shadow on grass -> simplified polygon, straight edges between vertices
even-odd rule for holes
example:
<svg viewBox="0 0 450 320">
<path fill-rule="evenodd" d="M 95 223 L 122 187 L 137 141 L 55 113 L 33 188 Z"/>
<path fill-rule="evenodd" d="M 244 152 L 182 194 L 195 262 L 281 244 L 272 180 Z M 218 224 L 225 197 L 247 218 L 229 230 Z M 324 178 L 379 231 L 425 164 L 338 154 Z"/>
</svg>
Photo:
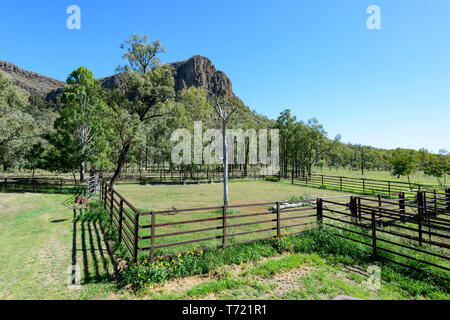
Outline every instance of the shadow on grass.
<svg viewBox="0 0 450 320">
<path fill-rule="evenodd" d="M 121 283 L 120 278 L 121 275 L 119 270 L 118 263 L 115 258 L 114 251 L 110 244 L 102 236 L 105 232 L 104 228 L 100 222 L 96 221 L 92 222 L 84 221 L 77 219 L 77 215 L 81 210 L 77 209 L 73 209 L 73 214 L 72 261 L 72 265 L 76 265 L 81 262 L 82 266 L 82 284 L 112 282 Z"/>
</svg>

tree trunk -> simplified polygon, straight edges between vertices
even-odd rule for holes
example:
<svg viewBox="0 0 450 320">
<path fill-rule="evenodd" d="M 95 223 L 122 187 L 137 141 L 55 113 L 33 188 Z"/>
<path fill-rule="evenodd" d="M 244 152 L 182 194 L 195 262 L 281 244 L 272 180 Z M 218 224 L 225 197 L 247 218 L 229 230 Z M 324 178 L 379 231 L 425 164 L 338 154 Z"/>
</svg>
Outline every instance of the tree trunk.
<svg viewBox="0 0 450 320">
<path fill-rule="evenodd" d="M 228 204 L 228 165 L 227 150 L 226 129 L 226 122 L 224 119 L 222 122 L 223 129 L 222 127 L 223 148 L 223 172 L 224 200 L 224 205 L 227 206 Z"/>
<path fill-rule="evenodd" d="M 111 187 L 112 187 L 116 184 L 120 177 L 121 173 L 121 171 L 126 161 L 126 158 L 131 146 L 132 145 L 128 144 L 124 146 L 124 147 L 121 151 L 119 155 L 119 156 L 116 169 L 112 178 L 110 182 Z"/>
</svg>

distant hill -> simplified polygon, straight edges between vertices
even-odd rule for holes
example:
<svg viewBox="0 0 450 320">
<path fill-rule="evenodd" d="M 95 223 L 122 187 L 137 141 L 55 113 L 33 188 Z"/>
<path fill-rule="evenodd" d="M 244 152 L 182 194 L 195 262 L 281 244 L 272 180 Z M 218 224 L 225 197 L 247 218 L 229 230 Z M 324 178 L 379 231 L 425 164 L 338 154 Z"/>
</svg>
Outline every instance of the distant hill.
<svg viewBox="0 0 450 320">
<path fill-rule="evenodd" d="M 174 69 L 175 89 L 177 92 L 181 90 L 192 86 L 205 88 L 217 93 L 217 86 L 219 82 L 224 83 L 227 96 L 234 96 L 231 82 L 224 72 L 217 70 L 209 59 L 200 55 L 196 55 L 185 61 L 169 63 Z M 61 94 L 66 83 L 34 72 L 25 70 L 9 62 L 0 60 L 0 69 L 9 74 L 14 80 L 17 85 L 32 94 L 38 94 L 48 101 L 55 101 L 57 96 Z M 116 74 L 111 76 L 99 79 L 102 86 L 106 88 L 111 88 L 120 82 L 120 74 Z"/>
</svg>

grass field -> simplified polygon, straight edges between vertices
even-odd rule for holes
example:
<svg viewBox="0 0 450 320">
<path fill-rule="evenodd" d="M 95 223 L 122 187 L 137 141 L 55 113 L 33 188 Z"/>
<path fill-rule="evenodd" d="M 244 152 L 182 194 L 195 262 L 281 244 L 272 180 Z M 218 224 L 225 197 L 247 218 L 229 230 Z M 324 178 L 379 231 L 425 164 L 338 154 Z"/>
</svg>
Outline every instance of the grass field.
<svg viewBox="0 0 450 320">
<path fill-rule="evenodd" d="M 222 194 L 222 184 L 201 184 L 199 185 L 180 186 L 130 185 L 118 185 L 117 190 L 141 211 L 152 211 L 209 207 L 219 206 L 223 203 Z M 319 197 L 339 196 L 345 194 L 340 192 L 302 187 L 285 182 L 279 183 L 259 181 L 238 182 L 236 181 L 229 184 L 230 200 L 229 206 L 235 205 L 274 202 L 298 198 L 315 199 Z M 267 229 L 276 227 L 276 221 L 266 222 L 270 219 L 276 218 L 275 214 L 240 217 L 239 216 L 248 214 L 269 213 L 268 209 L 271 205 L 257 205 L 248 207 L 232 208 L 227 211 L 227 234 L 241 234 L 227 238 L 228 244 L 269 237 L 275 234 L 275 230 L 266 230 Z M 216 237 L 218 238 L 210 240 L 164 248 L 156 251 L 157 255 L 171 254 L 180 251 L 221 245 L 222 226 L 222 220 L 215 220 L 173 225 L 160 228 L 156 228 L 156 235 L 188 231 L 193 229 L 218 228 L 213 230 L 164 237 L 155 239 L 155 246 L 179 242 Z M 156 224 L 171 223 L 197 219 L 220 218 L 223 214 L 221 209 L 215 210 L 200 210 L 172 215 L 156 214 Z M 315 222 L 315 217 L 294 218 L 315 214 L 315 208 L 310 210 L 299 212 L 282 212 L 281 219 L 290 218 L 282 222 L 282 232 L 296 233 L 306 228 L 298 224 Z M 151 225 L 151 216 L 141 216 L 140 225 Z M 144 229 L 140 231 L 140 236 L 150 236 L 150 229 Z M 144 240 L 140 242 L 140 248 L 150 246 L 150 240 Z M 150 251 L 145 251 L 139 256 L 144 259 Z M 257 233 L 247 233 L 256 230 L 265 230 Z M 267 221 L 261 224 L 255 222 Z M 246 224 L 241 227 L 237 224 Z"/>
<path fill-rule="evenodd" d="M 98 222 L 83 222 L 74 220 L 74 210 L 65 205 L 69 195 L 33 194 L 27 193 L 0 193 L 0 287 L 0 299 L 329 299 L 340 293 L 366 299 L 401 299 L 446 298 L 439 293 L 431 294 L 415 293 L 405 289 L 404 283 L 384 282 L 380 291 L 371 291 L 367 284 L 367 277 L 364 273 L 366 266 L 350 268 L 312 253 L 286 253 L 269 257 L 258 261 L 250 261 L 237 265 L 226 265 L 215 268 L 208 274 L 176 279 L 157 285 L 151 293 L 136 292 L 118 285 L 121 275 L 120 266 L 109 244 L 103 240 L 102 227 Z M 140 209 L 153 210 L 175 207 L 180 208 L 219 205 L 221 201 L 221 184 L 214 185 L 174 186 L 155 186 L 121 185 L 118 190 Z M 342 194 L 333 191 L 305 188 L 284 183 L 256 182 L 232 182 L 230 186 L 231 204 L 283 200 L 300 195 L 333 196 Z M 69 289 L 66 285 L 70 275 L 67 269 L 72 265 L 77 265 L 81 272 L 81 289 Z M 420 287 L 428 285 L 419 281 L 416 285 Z"/>
<path fill-rule="evenodd" d="M 364 175 L 362 175 L 361 170 L 353 170 L 342 168 L 337 169 L 332 167 L 326 168 L 321 169 L 317 167 L 313 168 L 313 173 L 319 174 L 348 177 L 353 178 L 362 178 L 383 180 L 387 180 L 403 182 L 408 182 L 408 178 L 405 176 L 399 177 L 393 176 L 390 172 L 386 171 L 374 171 L 376 170 L 365 171 Z M 411 183 L 416 183 L 430 185 L 438 185 L 438 182 L 436 178 L 426 175 L 422 171 L 418 171 L 410 175 Z"/>
</svg>

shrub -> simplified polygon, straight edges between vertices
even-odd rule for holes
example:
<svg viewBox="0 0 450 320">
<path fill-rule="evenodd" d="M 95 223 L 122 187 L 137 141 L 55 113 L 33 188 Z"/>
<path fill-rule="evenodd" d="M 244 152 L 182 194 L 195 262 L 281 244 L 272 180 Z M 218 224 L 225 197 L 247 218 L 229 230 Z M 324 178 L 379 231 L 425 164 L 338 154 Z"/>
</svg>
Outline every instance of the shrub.
<svg viewBox="0 0 450 320">
<path fill-rule="evenodd" d="M 279 182 L 279 178 L 277 176 L 273 176 L 270 175 L 266 176 L 265 175 L 264 181 L 277 182 Z"/>
</svg>

